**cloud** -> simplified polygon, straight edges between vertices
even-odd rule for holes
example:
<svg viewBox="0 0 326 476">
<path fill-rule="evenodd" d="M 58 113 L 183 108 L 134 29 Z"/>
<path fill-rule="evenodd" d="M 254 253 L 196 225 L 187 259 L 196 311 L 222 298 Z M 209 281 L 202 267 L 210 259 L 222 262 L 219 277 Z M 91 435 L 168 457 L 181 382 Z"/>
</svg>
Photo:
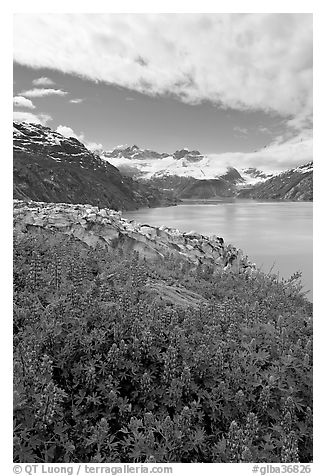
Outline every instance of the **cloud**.
<svg viewBox="0 0 326 476">
<path fill-rule="evenodd" d="M 55 84 L 55 82 L 49 78 L 47 77 L 39 77 L 41 78 L 34 79 L 32 82 L 33 85 L 38 86 L 50 86 Z"/>
<path fill-rule="evenodd" d="M 69 102 L 75 104 L 81 103 L 85 100 L 84 99 L 78 98 L 74 99 L 70 99 Z"/>
<path fill-rule="evenodd" d="M 81 76 L 96 81 L 111 83 L 150 95 L 171 95 L 186 103 L 195 104 L 208 100 L 220 107 L 244 110 L 259 110 L 279 114 L 292 121 L 289 126 L 300 129 L 311 122 L 312 106 L 312 14 L 214 14 L 50 14 L 19 14 L 15 14 L 14 58 L 17 62 L 35 68 L 46 67 Z"/>
<path fill-rule="evenodd" d="M 59 125 L 55 131 L 67 138 L 73 137 L 81 141 L 85 140 L 84 139 L 84 135 L 82 134 L 76 134 L 71 127 L 63 125 Z"/>
<path fill-rule="evenodd" d="M 32 102 L 32 101 L 22 96 L 15 96 L 13 99 L 13 103 L 15 107 L 22 107 L 31 109 L 35 109 L 35 105 Z"/>
<path fill-rule="evenodd" d="M 19 122 L 27 122 L 45 125 L 50 121 L 53 119 L 50 115 L 41 113 L 39 114 L 35 114 L 28 112 L 18 111 L 14 111 L 13 116 L 14 121 Z"/>
<path fill-rule="evenodd" d="M 63 125 L 59 125 L 55 131 L 67 138 L 73 137 L 80 141 L 81 142 L 92 152 L 102 152 L 103 150 L 103 145 L 99 143 L 93 142 L 88 142 L 85 138 L 84 134 L 83 133 L 77 134 L 71 127 Z"/>
<path fill-rule="evenodd" d="M 60 96 L 64 96 L 68 94 L 67 92 L 59 89 L 45 88 L 35 88 L 33 89 L 21 92 L 20 94 L 24 95 L 24 96 L 37 98 L 42 97 L 54 95 Z"/>
<path fill-rule="evenodd" d="M 310 130 L 305 130 L 291 138 L 286 139 L 282 136 L 276 139 L 270 144 L 256 151 L 244 153 L 240 152 L 232 153 L 212 154 L 208 155 L 210 159 L 215 161 L 222 166 L 232 166 L 238 168 L 256 167 L 261 170 L 269 172 L 276 172 L 295 167 L 313 160 L 313 149 L 312 134 Z"/>
<path fill-rule="evenodd" d="M 86 146 L 90 151 L 98 153 L 103 151 L 103 145 L 100 143 L 91 142 L 87 142 L 86 145 Z"/>
<path fill-rule="evenodd" d="M 239 127 L 240 126 L 236 126 L 232 129 L 236 132 L 237 132 L 242 135 L 247 135 L 249 131 L 248 130 L 247 128 Z"/>
<path fill-rule="evenodd" d="M 264 134 L 271 134 L 273 133 L 272 130 L 271 130 L 268 128 L 264 126 L 259 126 L 258 128 L 259 132 L 263 133 Z"/>
<path fill-rule="evenodd" d="M 128 147 L 128 144 L 120 144 L 116 146 L 115 145 L 114 149 L 111 150 L 120 149 L 124 149 Z"/>
</svg>

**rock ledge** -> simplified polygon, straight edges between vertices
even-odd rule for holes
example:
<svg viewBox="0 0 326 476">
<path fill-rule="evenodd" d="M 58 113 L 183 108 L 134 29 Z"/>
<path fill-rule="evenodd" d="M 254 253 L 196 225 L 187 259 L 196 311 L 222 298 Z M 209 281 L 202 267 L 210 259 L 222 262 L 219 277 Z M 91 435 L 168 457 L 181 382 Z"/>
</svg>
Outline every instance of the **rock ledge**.
<svg viewBox="0 0 326 476">
<path fill-rule="evenodd" d="M 139 223 L 123 218 L 120 212 L 105 208 L 101 209 L 95 206 L 76 204 L 36 202 L 30 201 L 14 200 L 14 229 L 25 232 L 29 229 L 37 227 L 48 230 L 56 231 L 73 236 L 84 242 L 90 247 L 121 248 L 130 252 L 137 251 L 140 255 L 149 259 L 163 259 L 167 256 L 173 256 L 183 259 L 196 265 L 201 264 L 213 265 L 223 269 L 229 269 L 237 273 L 250 272 L 255 269 L 255 265 L 249 262 L 247 258 L 240 249 L 225 244 L 223 238 L 215 236 L 205 236 L 195 232 L 183 233 L 176 229 L 163 226 L 157 227 Z"/>
</svg>

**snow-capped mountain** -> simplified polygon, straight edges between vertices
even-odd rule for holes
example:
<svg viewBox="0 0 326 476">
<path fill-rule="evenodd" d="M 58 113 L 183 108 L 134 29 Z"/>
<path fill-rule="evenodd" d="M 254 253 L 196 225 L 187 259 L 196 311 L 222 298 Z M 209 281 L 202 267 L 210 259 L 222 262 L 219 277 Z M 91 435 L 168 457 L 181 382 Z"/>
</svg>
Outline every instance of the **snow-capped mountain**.
<svg viewBox="0 0 326 476">
<path fill-rule="evenodd" d="M 146 179 L 155 179 L 169 176 L 190 177 L 199 180 L 206 180 L 223 179 L 234 184 L 251 184 L 265 180 L 271 176 L 260 171 L 254 168 L 238 170 L 231 166 L 222 165 L 217 161 L 215 157 L 202 155 L 198 150 L 180 149 L 171 154 L 165 153 L 160 153 L 146 149 L 144 150 L 135 145 L 124 148 L 116 148 L 111 151 L 102 153 L 102 157 L 116 167 L 123 173 L 131 176 Z"/>
<path fill-rule="evenodd" d="M 141 149 L 136 145 L 125 147 L 118 147 L 108 152 L 103 152 L 103 156 L 112 159 L 116 158 L 117 159 L 135 160 L 158 159 L 163 158 L 168 156 L 170 154 L 163 153 L 159 153 L 152 150 L 146 149 Z"/>
<path fill-rule="evenodd" d="M 312 162 L 289 170 L 275 173 L 274 171 L 260 170 L 255 167 L 249 167 L 238 169 L 229 165 L 222 164 L 215 155 L 203 155 L 197 150 L 190 150 L 186 147 L 173 153 L 160 153 L 133 145 L 129 147 L 120 147 L 108 152 L 103 153 L 102 157 L 119 169 L 122 174 L 149 181 L 159 188 L 171 191 L 179 198 L 205 198 L 238 196 L 257 198 L 277 198 L 310 200 L 312 196 Z M 300 187 L 299 182 L 304 179 Z"/>
<path fill-rule="evenodd" d="M 264 172 L 254 167 L 249 167 L 251 168 L 244 169 L 240 169 L 241 175 L 242 179 L 243 178 L 246 185 L 253 185 L 262 182 L 270 178 L 276 174 Z"/>
<path fill-rule="evenodd" d="M 312 161 L 308 163 L 295 168 L 294 170 L 293 168 L 293 172 L 296 172 L 304 174 L 308 173 L 313 172 L 313 163 Z"/>
</svg>

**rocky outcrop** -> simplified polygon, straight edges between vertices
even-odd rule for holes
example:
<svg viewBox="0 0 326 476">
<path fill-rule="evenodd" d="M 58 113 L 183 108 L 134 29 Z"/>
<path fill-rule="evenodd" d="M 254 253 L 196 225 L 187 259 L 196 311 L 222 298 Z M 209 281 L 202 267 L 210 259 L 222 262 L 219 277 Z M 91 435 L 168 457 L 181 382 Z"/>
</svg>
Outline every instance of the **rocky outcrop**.
<svg viewBox="0 0 326 476">
<path fill-rule="evenodd" d="M 207 300 L 200 295 L 194 292 L 187 289 L 179 284 L 169 285 L 162 281 L 161 282 L 149 280 L 146 285 L 146 287 L 154 296 L 158 296 L 161 300 L 175 305 L 179 307 L 186 308 L 190 306 L 193 308 L 198 308 L 205 304 L 207 304 Z"/>
<path fill-rule="evenodd" d="M 201 161 L 204 157 L 198 150 L 194 150 L 190 151 L 187 149 L 182 149 L 175 152 L 174 151 L 173 157 L 178 160 L 183 159 L 184 159 L 191 163 L 192 162 L 197 162 Z"/>
<path fill-rule="evenodd" d="M 229 269 L 236 272 L 249 272 L 255 268 L 254 264 L 250 263 L 242 251 L 231 245 L 225 245 L 223 238 L 215 236 L 207 237 L 195 232 L 184 232 L 163 226 L 155 227 L 122 218 L 121 213 L 107 208 L 102 209 L 89 205 L 58 203 L 51 203 L 14 200 L 14 229 L 21 232 L 39 228 L 63 233 L 71 235 L 92 247 L 120 248 L 127 252 L 137 251 L 140 255 L 149 259 L 158 260 L 163 259 L 167 256 L 174 256 L 195 265 L 213 265 L 220 269 Z"/>
<path fill-rule="evenodd" d="M 248 175 L 253 178 L 258 179 L 264 180 L 272 177 L 272 174 L 263 172 L 255 167 L 250 167 L 246 169 L 242 169 L 241 172 L 244 175 Z"/>
</svg>

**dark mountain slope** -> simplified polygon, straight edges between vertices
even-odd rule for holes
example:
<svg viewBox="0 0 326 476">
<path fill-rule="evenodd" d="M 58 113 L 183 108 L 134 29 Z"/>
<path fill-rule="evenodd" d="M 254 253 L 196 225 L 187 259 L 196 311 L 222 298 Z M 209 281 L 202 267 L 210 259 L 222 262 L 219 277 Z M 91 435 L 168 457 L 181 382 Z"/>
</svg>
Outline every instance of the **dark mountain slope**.
<svg viewBox="0 0 326 476">
<path fill-rule="evenodd" d="M 234 196 L 235 192 L 235 188 L 233 184 L 227 180 L 220 178 L 214 179 L 200 180 L 194 179 L 194 181 L 187 184 L 183 187 L 180 187 L 177 192 L 177 197 L 187 199 L 193 198 L 202 199 L 206 199 L 218 197 L 227 197 Z"/>
<path fill-rule="evenodd" d="M 311 162 L 307 164 L 287 171 L 271 178 L 250 188 L 241 190 L 238 195 L 239 198 L 270 199 L 311 201 L 313 198 L 313 163 Z"/>
<path fill-rule="evenodd" d="M 82 203 L 87 203 L 115 209 L 133 209 L 143 206 L 158 206 L 165 203 L 164 194 L 150 184 L 139 183 L 129 178 L 122 176 L 118 169 L 92 153 L 80 142 L 74 138 L 66 138 L 46 127 L 40 125 L 23 123 L 14 123 L 14 143 L 13 164 L 14 198 L 51 202 Z"/>
</svg>

